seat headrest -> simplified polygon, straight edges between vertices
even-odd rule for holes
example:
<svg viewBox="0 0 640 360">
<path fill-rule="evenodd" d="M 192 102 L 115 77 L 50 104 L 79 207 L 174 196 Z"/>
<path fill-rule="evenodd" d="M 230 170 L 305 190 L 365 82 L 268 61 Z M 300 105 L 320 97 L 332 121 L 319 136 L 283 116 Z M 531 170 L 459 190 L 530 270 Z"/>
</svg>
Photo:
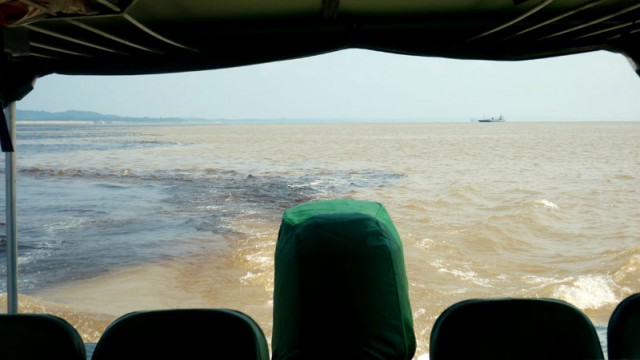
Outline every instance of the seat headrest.
<svg viewBox="0 0 640 360">
<path fill-rule="evenodd" d="M 82 360 L 86 359 L 86 352 L 83 340 L 75 328 L 65 320 L 56 316 L 47 314 L 14 314 L 10 315 L 0 315 L 0 359 L 37 359 Z"/>
<path fill-rule="evenodd" d="M 295 358 L 312 359 L 352 359 L 359 358 L 394 359 L 412 359 L 415 352 L 416 344 L 402 244 L 398 233 L 385 208 L 379 203 L 347 199 L 307 202 L 288 209 L 284 213 L 276 246 L 274 286 L 274 321 L 272 343 L 274 360 Z"/>
<path fill-rule="evenodd" d="M 608 325 L 607 342 L 608 354 L 610 360 L 627 359 L 640 359 L 640 292 L 628 297 L 618 304 L 613 312 Z"/>
<path fill-rule="evenodd" d="M 451 359 L 555 359 L 561 360 L 572 359 L 602 359 L 603 355 L 599 339 L 591 321 L 578 309 L 564 301 L 549 299 L 476 299 L 459 302 L 446 309 L 438 318 L 431 332 L 430 347 L 430 360 Z"/>
<path fill-rule="evenodd" d="M 216 358 L 243 359 L 268 359 L 269 353 L 265 336 L 256 322 L 247 315 L 235 310 L 221 309 L 177 309 L 173 310 L 140 311 L 127 314 L 115 320 L 105 331 L 99 340 L 93 354 L 92 360 L 161 359 L 191 359 L 211 357 Z"/>
</svg>

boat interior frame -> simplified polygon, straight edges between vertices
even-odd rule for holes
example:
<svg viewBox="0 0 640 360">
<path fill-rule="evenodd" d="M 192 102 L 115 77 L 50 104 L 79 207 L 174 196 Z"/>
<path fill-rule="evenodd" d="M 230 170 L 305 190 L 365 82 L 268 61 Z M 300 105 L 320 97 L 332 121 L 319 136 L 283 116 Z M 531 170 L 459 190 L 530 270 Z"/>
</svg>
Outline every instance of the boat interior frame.
<svg viewBox="0 0 640 360">
<path fill-rule="evenodd" d="M 36 79 L 51 74 L 78 75 L 126 75 L 155 74 L 218 69 L 306 57 L 352 48 L 418 56 L 463 59 L 506 61 L 530 60 L 603 50 L 626 55 L 636 73 L 640 76 L 640 2 L 633 0 L 467 0 L 445 1 L 384 0 L 27 0 L 0 0 L 0 102 L 7 113 L 0 112 L 0 138 L 3 152 L 7 153 L 7 231 L 8 261 L 8 313 L 17 313 L 17 252 L 15 218 L 15 104 L 32 90 Z"/>
</svg>

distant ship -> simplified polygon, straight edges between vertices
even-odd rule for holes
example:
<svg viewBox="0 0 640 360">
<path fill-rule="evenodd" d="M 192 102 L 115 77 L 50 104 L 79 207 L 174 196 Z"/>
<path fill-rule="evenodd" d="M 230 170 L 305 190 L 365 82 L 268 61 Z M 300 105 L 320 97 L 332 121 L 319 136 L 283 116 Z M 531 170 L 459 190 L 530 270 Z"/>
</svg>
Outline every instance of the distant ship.
<svg viewBox="0 0 640 360">
<path fill-rule="evenodd" d="M 504 122 L 505 120 L 503 116 L 501 115 L 497 118 L 493 118 L 495 117 L 479 119 L 478 118 L 477 122 Z"/>
</svg>

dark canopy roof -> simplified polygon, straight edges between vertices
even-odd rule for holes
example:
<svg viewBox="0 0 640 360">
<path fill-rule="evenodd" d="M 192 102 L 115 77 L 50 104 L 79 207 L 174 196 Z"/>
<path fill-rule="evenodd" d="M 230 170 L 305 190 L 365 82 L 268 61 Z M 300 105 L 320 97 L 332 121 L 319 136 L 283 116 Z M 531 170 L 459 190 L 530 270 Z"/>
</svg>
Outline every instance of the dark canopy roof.
<svg viewBox="0 0 640 360">
<path fill-rule="evenodd" d="M 440 1 L 418 0 L 0 0 L 0 30 L 4 54 L 0 68 L 0 88 L 3 102 L 19 99 L 33 78 L 51 73 L 105 75 L 149 74 L 222 68 L 301 57 L 350 48 L 359 48 L 415 55 L 468 59 L 513 60 L 531 59 L 599 50 L 622 52 L 640 64 L 640 0 L 462 0 Z"/>
</svg>

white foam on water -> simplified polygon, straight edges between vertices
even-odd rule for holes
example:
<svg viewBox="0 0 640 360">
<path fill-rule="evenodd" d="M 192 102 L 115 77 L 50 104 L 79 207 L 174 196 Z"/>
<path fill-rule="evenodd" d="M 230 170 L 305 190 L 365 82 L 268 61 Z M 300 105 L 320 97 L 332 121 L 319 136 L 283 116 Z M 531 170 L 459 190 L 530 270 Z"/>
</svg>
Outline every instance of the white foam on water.
<svg viewBox="0 0 640 360">
<path fill-rule="evenodd" d="M 255 279 L 258 275 L 251 272 L 247 272 L 244 276 L 240 277 L 241 284 L 242 283 L 246 285 L 249 285 L 253 279 Z"/>
<path fill-rule="evenodd" d="M 51 234 L 70 229 L 75 229 L 83 226 L 87 223 L 87 219 L 72 217 L 68 217 L 59 220 L 54 223 L 45 224 L 44 228 L 47 233 Z"/>
<path fill-rule="evenodd" d="M 429 354 L 427 353 L 423 353 L 425 354 L 421 354 L 416 357 L 417 360 L 429 360 L 430 358 Z"/>
<path fill-rule="evenodd" d="M 537 285 L 546 286 L 552 284 L 563 284 L 570 281 L 574 280 L 573 276 L 560 279 L 549 277 L 538 276 L 532 275 L 526 275 L 521 278 L 527 283 L 533 285 Z"/>
<path fill-rule="evenodd" d="M 416 246 L 422 249 L 428 249 L 432 247 L 435 243 L 435 241 L 429 238 L 424 238 L 418 241 L 417 240 Z"/>
<path fill-rule="evenodd" d="M 262 273 L 259 272 L 255 273 L 251 271 L 249 271 L 244 275 L 239 278 L 239 279 L 243 284 L 247 285 L 252 281 L 262 276 Z"/>
<path fill-rule="evenodd" d="M 614 275 L 616 281 L 619 282 L 626 280 L 624 279 L 630 277 L 635 277 L 635 273 L 636 275 L 640 266 L 640 254 L 635 254 L 628 258 L 627 263 L 622 266 Z"/>
<path fill-rule="evenodd" d="M 614 294 L 614 289 L 616 285 L 613 280 L 609 276 L 595 275 L 587 275 L 576 278 L 571 284 L 561 284 L 553 293 L 553 297 L 561 299 L 570 303 L 581 309 L 597 309 L 607 305 L 618 303 L 621 300 Z"/>
<path fill-rule="evenodd" d="M 422 308 L 420 308 L 413 313 L 413 317 L 414 319 L 421 316 L 427 314 L 426 309 Z"/>
<path fill-rule="evenodd" d="M 469 270 L 465 271 L 463 270 L 455 269 L 449 270 L 451 269 L 440 268 L 437 272 L 447 273 L 451 274 L 458 278 L 462 280 L 471 282 L 474 284 L 484 287 L 493 287 L 488 279 L 484 279 L 477 276 L 479 275 L 474 271 Z"/>
<path fill-rule="evenodd" d="M 249 254 L 245 256 L 245 258 L 249 263 L 254 264 L 259 267 L 262 268 L 269 268 L 273 263 L 273 258 L 270 256 L 266 256 L 259 254 Z"/>
<path fill-rule="evenodd" d="M 559 209 L 559 206 L 555 203 L 546 199 L 540 199 L 535 201 L 536 204 L 539 204 L 549 208 L 555 209 Z"/>
</svg>

